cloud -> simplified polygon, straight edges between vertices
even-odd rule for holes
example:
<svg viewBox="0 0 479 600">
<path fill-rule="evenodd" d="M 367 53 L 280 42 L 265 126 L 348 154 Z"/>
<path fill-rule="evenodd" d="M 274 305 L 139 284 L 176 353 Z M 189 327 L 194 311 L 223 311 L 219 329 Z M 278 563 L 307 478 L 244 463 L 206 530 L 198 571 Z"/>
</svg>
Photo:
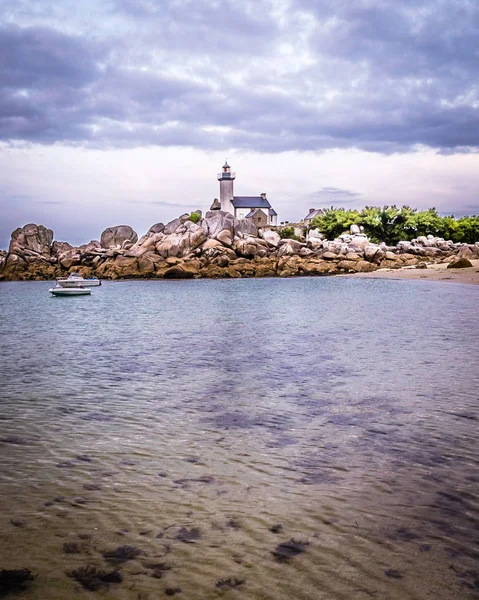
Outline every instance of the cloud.
<svg viewBox="0 0 479 600">
<path fill-rule="evenodd" d="M 344 189 L 333 187 L 324 187 L 319 190 L 309 195 L 308 197 L 310 201 L 325 205 L 331 203 L 336 204 L 343 204 L 356 202 L 362 195 L 360 193 Z"/>
<path fill-rule="evenodd" d="M 235 2 L 231 0 L 114 0 L 106 6 L 93 3 L 57 5 L 41 0 L 35 3 L 19 2 L 18 9 L 5 11 L 5 24 L 0 29 L 1 80 L 0 105 L 0 140 L 19 143 L 66 144 L 104 149 L 150 146 L 183 146 L 212 150 L 234 149 L 274 152 L 356 148 L 388 154 L 430 147 L 444 154 L 479 151 L 479 19 L 476 0 L 459 0 L 449 3 L 438 0 L 366 0 L 330 2 L 326 0 L 275 0 Z"/>
</svg>

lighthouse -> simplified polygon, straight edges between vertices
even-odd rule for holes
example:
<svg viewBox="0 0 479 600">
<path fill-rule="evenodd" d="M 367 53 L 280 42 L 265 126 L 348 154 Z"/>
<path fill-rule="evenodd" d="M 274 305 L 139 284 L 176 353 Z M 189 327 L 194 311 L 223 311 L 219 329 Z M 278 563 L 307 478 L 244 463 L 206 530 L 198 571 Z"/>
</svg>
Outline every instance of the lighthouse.
<svg viewBox="0 0 479 600">
<path fill-rule="evenodd" d="M 234 215 L 235 213 L 234 207 L 232 201 L 234 196 L 233 191 L 234 180 L 236 176 L 236 173 L 231 173 L 231 169 L 226 160 L 222 168 L 222 171 L 217 177 L 220 183 L 220 196 L 221 210 L 228 212 Z"/>
</svg>

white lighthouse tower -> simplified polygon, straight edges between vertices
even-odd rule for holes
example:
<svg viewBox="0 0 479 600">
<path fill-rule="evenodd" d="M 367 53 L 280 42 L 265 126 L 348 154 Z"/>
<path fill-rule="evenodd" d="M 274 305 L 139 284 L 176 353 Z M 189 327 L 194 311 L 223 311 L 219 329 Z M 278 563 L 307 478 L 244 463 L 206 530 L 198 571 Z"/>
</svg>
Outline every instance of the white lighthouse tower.
<svg viewBox="0 0 479 600">
<path fill-rule="evenodd" d="M 228 212 L 234 215 L 235 211 L 232 202 L 234 196 L 233 191 L 234 180 L 236 176 L 236 173 L 231 173 L 231 169 L 226 160 L 222 168 L 222 171 L 217 177 L 220 183 L 220 196 L 221 210 Z"/>
</svg>

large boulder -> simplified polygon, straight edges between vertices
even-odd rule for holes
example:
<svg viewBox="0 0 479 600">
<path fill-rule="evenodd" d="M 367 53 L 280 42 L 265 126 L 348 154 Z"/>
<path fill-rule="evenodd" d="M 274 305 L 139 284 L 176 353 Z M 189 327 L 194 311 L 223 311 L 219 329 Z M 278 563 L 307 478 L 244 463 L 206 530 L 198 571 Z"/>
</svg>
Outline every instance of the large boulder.
<svg viewBox="0 0 479 600">
<path fill-rule="evenodd" d="M 21 256 L 33 253 L 47 257 L 51 257 L 51 248 L 53 240 L 53 231 L 41 225 L 32 224 L 28 224 L 21 228 L 17 228 L 12 234 L 9 249 L 9 253 L 13 253 Z"/>
<path fill-rule="evenodd" d="M 184 214 L 177 218 L 164 225 L 163 232 L 167 235 L 174 233 L 181 226 L 189 219 L 189 215 L 188 213 L 184 213 Z"/>
<path fill-rule="evenodd" d="M 302 249 L 306 247 L 306 244 L 292 239 L 284 239 L 278 249 L 278 255 L 279 257 L 287 255 L 292 255 L 299 254 Z"/>
<path fill-rule="evenodd" d="M 261 232 L 261 236 L 263 239 L 265 241 L 271 246 L 275 248 L 280 244 L 281 238 L 279 234 L 275 231 L 271 230 L 264 230 Z"/>
<path fill-rule="evenodd" d="M 164 258 L 175 257 L 184 257 L 200 246 L 207 238 L 207 234 L 204 228 L 199 225 L 187 220 L 174 231 L 176 232 L 165 236 L 156 244 L 156 250 L 158 254 Z"/>
<path fill-rule="evenodd" d="M 218 210 L 206 212 L 205 218 L 201 220 L 201 225 L 206 231 L 208 237 L 217 239 L 218 234 L 224 231 L 228 232 L 232 240 L 235 232 L 235 222 L 237 221 L 229 212 Z"/>
<path fill-rule="evenodd" d="M 100 244 L 101 248 L 128 248 L 135 244 L 138 240 L 138 235 L 129 225 L 120 225 L 108 228 L 101 233 Z"/>
<path fill-rule="evenodd" d="M 456 260 L 454 260 L 448 264 L 447 269 L 458 268 L 468 268 L 473 266 L 471 262 L 467 259 L 467 258 L 463 257 Z"/>
<path fill-rule="evenodd" d="M 51 248 L 51 255 L 56 256 L 58 256 L 65 252 L 73 249 L 73 245 L 72 247 L 68 242 L 54 241 Z"/>
</svg>

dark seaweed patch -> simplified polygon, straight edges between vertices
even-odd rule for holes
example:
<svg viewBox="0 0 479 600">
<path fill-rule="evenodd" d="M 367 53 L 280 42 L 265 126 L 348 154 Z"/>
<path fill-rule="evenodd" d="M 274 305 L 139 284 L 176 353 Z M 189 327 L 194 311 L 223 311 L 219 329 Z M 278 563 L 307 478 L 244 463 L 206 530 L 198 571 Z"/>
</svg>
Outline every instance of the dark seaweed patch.
<svg viewBox="0 0 479 600">
<path fill-rule="evenodd" d="M 90 491 L 96 491 L 101 490 L 101 486 L 98 484 L 84 484 L 83 487 L 83 489 Z"/>
<path fill-rule="evenodd" d="M 81 550 L 78 544 L 74 542 L 63 543 L 63 549 L 64 553 L 69 554 L 77 554 L 81 553 Z"/>
<path fill-rule="evenodd" d="M 184 488 L 188 488 L 190 483 L 200 483 L 211 484 L 215 482 L 215 478 L 210 475 L 206 475 L 196 478 L 186 478 L 178 479 L 173 481 L 174 484 L 179 485 Z"/>
<path fill-rule="evenodd" d="M 0 438 L 0 442 L 15 445 L 27 445 L 28 441 L 23 437 L 15 435 L 11 435 Z"/>
<path fill-rule="evenodd" d="M 114 570 L 110 572 L 103 571 L 91 565 L 87 565 L 71 571 L 67 571 L 66 574 L 82 585 L 83 588 L 93 592 L 103 586 L 107 586 L 111 583 L 121 583 L 123 580 L 122 576 L 118 570 Z"/>
<path fill-rule="evenodd" d="M 242 585 L 245 581 L 244 579 L 233 578 L 230 578 L 226 579 L 221 579 L 216 582 L 216 588 L 223 589 L 228 588 L 233 589 L 238 587 Z"/>
<path fill-rule="evenodd" d="M 75 455 L 75 459 L 82 462 L 92 462 L 93 459 L 88 455 L 77 455 L 76 457 Z"/>
<path fill-rule="evenodd" d="M 107 414 L 101 413 L 97 413 L 93 412 L 79 417 L 83 420 L 91 421 L 106 422 L 112 421 L 112 416 Z"/>
<path fill-rule="evenodd" d="M 396 579 L 399 579 L 404 577 L 404 575 L 401 571 L 390 569 L 383 572 L 388 577 Z"/>
<path fill-rule="evenodd" d="M 110 561 L 115 562 L 124 562 L 130 560 L 132 560 L 141 555 L 147 555 L 144 551 L 133 546 L 124 545 L 118 547 L 114 550 L 103 553 L 104 558 Z"/>
<path fill-rule="evenodd" d="M 142 562 L 143 567 L 157 571 L 167 571 L 171 569 L 171 566 L 163 562 L 155 562 L 157 563 L 149 562 Z"/>
<path fill-rule="evenodd" d="M 202 537 L 198 528 L 193 528 L 189 529 L 182 527 L 175 538 L 178 542 L 179 541 L 186 543 L 194 543 Z"/>
<path fill-rule="evenodd" d="M 175 588 L 166 588 L 164 591 L 165 595 L 169 596 L 173 596 L 176 594 L 181 592 L 182 591 L 181 588 L 177 587 Z"/>
<path fill-rule="evenodd" d="M 87 499 L 80 497 L 76 498 L 75 498 L 70 502 L 71 506 L 85 505 L 86 504 L 89 502 Z"/>
<path fill-rule="evenodd" d="M 28 582 L 34 580 L 34 577 L 29 569 L 20 569 L 18 570 L 0 570 L 0 596 L 3 596 L 13 592 L 21 591 L 25 589 Z"/>
<path fill-rule="evenodd" d="M 237 519 L 233 518 L 232 518 L 227 522 L 227 526 L 230 528 L 235 529 L 240 529 L 241 527 L 241 526 Z"/>
<path fill-rule="evenodd" d="M 27 521 L 24 519 L 11 519 L 10 522 L 13 526 L 21 528 L 25 527 L 27 525 Z"/>
<path fill-rule="evenodd" d="M 294 557 L 304 552 L 309 544 L 309 542 L 305 541 L 298 541 L 293 538 L 292 537 L 289 541 L 278 544 L 275 549 L 272 553 L 275 558 L 280 561 L 284 561 Z"/>
<path fill-rule="evenodd" d="M 275 524 L 269 528 L 269 531 L 275 534 L 277 534 L 282 533 L 283 529 L 283 526 L 280 524 Z"/>
<path fill-rule="evenodd" d="M 396 532 L 388 536 L 389 539 L 400 541 L 411 541 L 415 540 L 420 539 L 419 535 L 411 531 L 405 527 L 401 527 L 396 530 Z"/>
</svg>

